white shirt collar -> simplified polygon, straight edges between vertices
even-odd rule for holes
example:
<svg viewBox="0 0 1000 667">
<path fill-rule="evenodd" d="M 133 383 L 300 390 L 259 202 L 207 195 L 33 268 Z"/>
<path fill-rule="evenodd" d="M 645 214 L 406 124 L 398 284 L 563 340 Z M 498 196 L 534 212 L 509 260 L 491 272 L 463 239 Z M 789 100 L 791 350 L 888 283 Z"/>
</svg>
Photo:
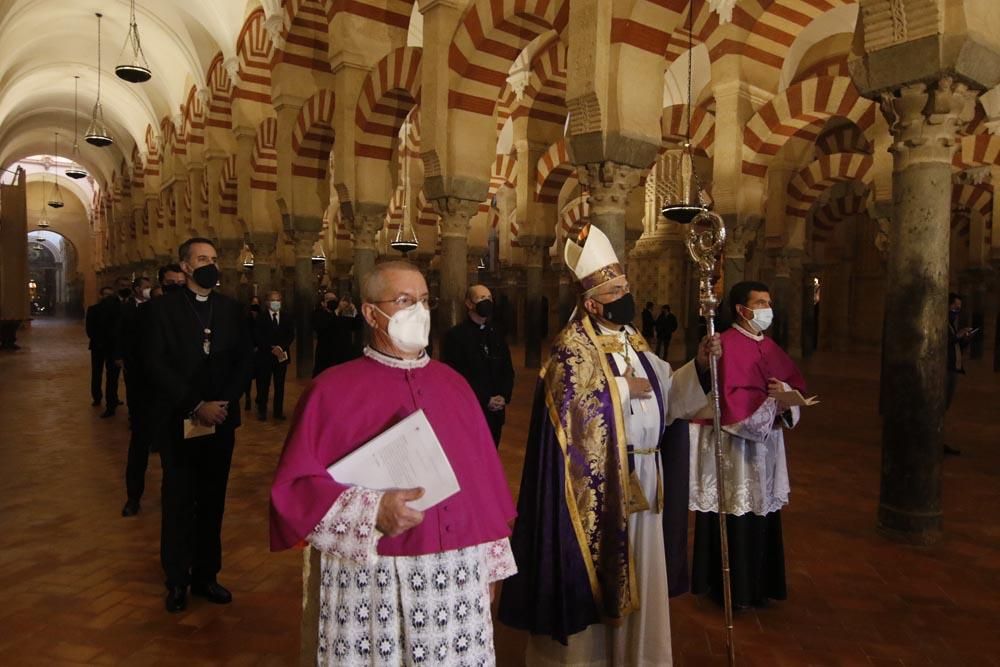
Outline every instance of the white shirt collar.
<svg viewBox="0 0 1000 667">
<path fill-rule="evenodd" d="M 744 328 L 737 324 L 733 324 L 733 328 L 740 332 L 740 333 L 754 341 L 758 342 L 762 341 L 764 337 L 763 333 L 759 334 L 754 334 L 748 331 Z"/>
<path fill-rule="evenodd" d="M 615 329 L 610 328 L 599 322 L 596 322 L 601 334 L 606 335 L 615 335 L 620 336 L 633 333 L 633 328 L 627 324 L 623 328 Z"/>
<path fill-rule="evenodd" d="M 424 352 L 416 359 L 402 359 L 387 355 L 367 345 L 363 351 L 365 356 L 383 365 L 396 369 L 409 370 L 418 368 L 422 368 L 428 365 L 430 361 L 430 357 Z"/>
</svg>

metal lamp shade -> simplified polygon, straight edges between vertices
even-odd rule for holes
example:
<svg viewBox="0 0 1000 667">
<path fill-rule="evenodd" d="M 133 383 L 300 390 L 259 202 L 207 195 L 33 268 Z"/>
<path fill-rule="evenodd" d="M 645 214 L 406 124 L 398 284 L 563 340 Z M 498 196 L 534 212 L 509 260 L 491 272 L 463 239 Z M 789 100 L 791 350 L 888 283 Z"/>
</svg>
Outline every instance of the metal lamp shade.
<svg viewBox="0 0 1000 667">
<path fill-rule="evenodd" d="M 664 203 L 661 213 L 667 220 L 681 224 L 689 224 L 693 219 L 707 210 L 700 200 L 698 179 L 695 173 L 690 147 L 686 147 L 681 156 L 681 163 L 676 175 L 677 181 L 675 190 L 678 194 L 676 201 Z"/>
<path fill-rule="evenodd" d="M 405 254 L 418 248 L 418 243 L 414 240 L 395 240 L 390 243 L 390 245 L 393 249 Z"/>
<path fill-rule="evenodd" d="M 151 70 L 148 68 L 136 63 L 124 64 L 116 66 L 115 73 L 119 78 L 131 83 L 142 83 L 151 79 Z"/>
<path fill-rule="evenodd" d="M 74 165 L 66 168 L 64 172 L 67 177 L 77 180 L 85 178 L 87 176 L 87 172 L 81 168 Z"/>
<path fill-rule="evenodd" d="M 91 122 L 84 136 L 86 142 L 94 146 L 101 147 L 106 147 L 112 145 L 113 141 L 103 120 L 103 111 L 100 101 L 95 104 Z"/>
</svg>

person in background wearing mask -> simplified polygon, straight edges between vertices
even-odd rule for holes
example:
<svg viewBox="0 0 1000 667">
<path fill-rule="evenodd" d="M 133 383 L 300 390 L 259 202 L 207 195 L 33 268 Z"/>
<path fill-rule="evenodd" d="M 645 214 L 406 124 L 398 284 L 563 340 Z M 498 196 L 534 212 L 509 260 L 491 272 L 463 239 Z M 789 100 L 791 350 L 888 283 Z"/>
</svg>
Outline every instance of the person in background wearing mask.
<svg viewBox="0 0 1000 667">
<path fill-rule="evenodd" d="M 301 398 L 271 488 L 270 527 L 272 551 L 293 548 L 306 539 L 322 556 L 321 570 L 335 575 L 321 577 L 320 602 L 332 614 L 320 617 L 317 663 L 345 665 L 461 664 L 495 664 L 490 602 L 494 584 L 516 570 L 508 539 L 514 508 L 501 465 L 476 397 L 460 374 L 426 355 L 432 301 L 423 275 L 409 262 L 394 261 L 377 264 L 364 280 L 362 313 L 370 329 L 370 342 L 362 358 L 330 368 L 313 381 Z M 422 488 L 379 490 L 345 484 L 331 476 L 327 468 L 418 409 L 423 411 L 455 473 L 460 489 L 456 494 L 421 512 L 407 505 L 425 494 Z M 366 610 L 337 617 L 336 609 Z"/>
<path fill-rule="evenodd" d="M 106 302 L 114 297 L 114 291 L 111 287 L 105 286 L 100 289 L 98 302 L 89 306 L 86 311 L 85 320 L 85 328 L 89 341 L 88 349 L 91 353 L 91 382 L 92 406 L 96 407 L 101 405 L 103 399 L 102 384 L 106 367 L 108 367 L 108 379 L 107 393 L 111 394 L 111 382 L 110 367 L 114 365 L 111 352 L 108 348 L 109 343 L 102 320 Z"/>
<path fill-rule="evenodd" d="M 782 600 L 787 598 L 780 509 L 788 503 L 789 485 L 783 430 L 798 424 L 800 408 L 787 406 L 774 394 L 791 389 L 806 392 L 805 383 L 793 360 L 765 333 L 773 318 L 772 303 L 767 285 L 746 280 L 731 287 L 728 300 L 734 325 L 721 335 L 726 355 L 719 362 L 719 372 L 722 442 L 727 496 L 722 502 L 726 514 L 733 603 L 737 608 L 764 607 L 769 599 Z M 714 435 L 711 417 L 690 424 L 691 455 L 689 508 L 696 512 L 691 591 L 696 594 L 707 593 L 721 606 L 723 599 Z"/>
<path fill-rule="evenodd" d="M 667 571 L 662 516 L 665 486 L 673 483 L 671 471 L 662 471 L 659 449 L 667 425 L 675 419 L 689 417 L 709 404 L 702 378 L 712 352 L 718 353 L 718 339 L 703 339 L 696 359 L 675 371 L 653 354 L 644 338 L 631 326 L 636 308 L 627 278 L 607 237 L 594 225 L 584 229 L 579 243 L 567 239 L 564 260 L 578 283 L 579 299 L 574 317 L 557 336 L 536 390 L 512 543 L 519 573 L 504 583 L 500 604 L 501 622 L 530 632 L 526 664 L 671 665 Z"/>
<path fill-rule="evenodd" d="M 949 293 L 948 336 L 946 383 L 946 401 L 945 410 L 947 411 L 952 403 L 957 386 L 958 376 L 965 374 L 963 359 L 964 351 L 969 344 L 972 336 L 976 331 L 971 328 L 959 328 L 959 321 L 961 313 L 963 300 L 962 295 L 955 293 Z M 961 455 L 961 450 L 944 443 L 943 450 L 945 455 L 956 456 Z"/>
<path fill-rule="evenodd" d="M 219 279 L 217 250 L 210 240 L 198 237 L 185 241 L 179 248 L 180 267 L 186 277 L 186 286 L 150 303 L 144 363 L 162 417 L 164 436 L 159 446 L 163 471 L 162 488 L 161 560 L 166 576 L 166 610 L 174 614 L 186 608 L 188 591 L 218 605 L 231 602 L 232 594 L 216 580 L 222 565 L 221 531 L 226 491 L 235 440 L 235 429 L 241 424 L 239 402 L 253 368 L 250 338 L 241 307 L 235 300 L 213 291 Z"/>
<path fill-rule="evenodd" d="M 106 368 L 105 411 L 99 416 L 104 419 L 114 417 L 117 406 L 121 404 L 118 393 L 122 362 L 118 354 L 120 339 L 121 320 L 127 304 L 134 294 L 133 282 L 123 276 L 116 279 L 114 296 L 103 299 L 99 306 L 97 317 L 98 335 L 106 354 Z"/>
<path fill-rule="evenodd" d="M 254 363 L 256 375 L 257 405 L 257 416 L 260 421 L 266 421 L 269 390 L 273 379 L 274 390 L 273 417 L 277 420 L 284 420 L 283 406 L 286 372 L 290 362 L 289 350 L 295 335 L 293 317 L 282 312 L 282 294 L 278 291 L 270 291 L 267 296 L 264 310 L 256 317 L 253 330 L 253 343 L 256 349 Z"/>
<path fill-rule="evenodd" d="M 491 322 L 495 305 L 490 291 L 485 285 L 473 285 L 468 288 L 465 304 L 468 312 L 467 319 L 446 332 L 442 342 L 441 360 L 459 372 L 469 383 L 479 400 L 496 446 L 500 444 L 502 428 L 505 421 L 505 410 L 511 399 L 514 382 L 514 371 L 509 348 L 506 342 L 495 330 Z"/>
<path fill-rule="evenodd" d="M 127 500 L 121 515 L 127 517 L 137 515 L 144 486 L 144 479 L 150 445 L 150 436 L 146 416 L 151 398 L 148 386 L 148 377 L 142 366 L 141 352 L 143 348 L 146 311 L 151 298 L 152 284 L 148 277 L 140 276 L 133 280 L 133 295 L 123 304 L 119 324 L 115 361 L 123 369 L 126 391 L 126 401 L 129 418 L 130 437 L 126 479 Z"/>
</svg>

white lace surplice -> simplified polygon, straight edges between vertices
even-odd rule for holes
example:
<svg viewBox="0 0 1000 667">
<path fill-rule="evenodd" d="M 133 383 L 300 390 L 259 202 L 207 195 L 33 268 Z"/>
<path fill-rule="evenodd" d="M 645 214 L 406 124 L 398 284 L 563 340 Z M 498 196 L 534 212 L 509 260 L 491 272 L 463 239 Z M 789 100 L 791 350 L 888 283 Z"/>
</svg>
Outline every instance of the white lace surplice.
<svg viewBox="0 0 1000 667">
<path fill-rule="evenodd" d="M 321 552 L 320 622 L 317 661 L 319 665 L 376 665 L 395 666 L 428 664 L 482 666 L 495 664 L 489 584 L 515 574 L 516 568 L 508 539 L 430 555 L 407 557 L 379 557 L 375 546 L 381 535 L 374 527 L 381 492 L 355 487 L 343 493 L 307 540 Z"/>
<path fill-rule="evenodd" d="M 798 421 L 801 409 L 793 407 L 788 414 L 779 415 L 776 401 L 769 397 L 752 415 L 735 424 L 722 427 L 722 445 L 725 470 L 726 497 L 723 507 L 726 512 L 735 515 L 752 514 L 763 515 L 779 510 L 788 503 L 790 489 L 782 427 L 793 428 Z M 718 512 L 718 502 L 714 436 L 712 426 L 691 423 L 689 427 L 691 440 L 689 509 L 702 512 Z M 783 383 L 786 391 L 791 388 Z"/>
</svg>

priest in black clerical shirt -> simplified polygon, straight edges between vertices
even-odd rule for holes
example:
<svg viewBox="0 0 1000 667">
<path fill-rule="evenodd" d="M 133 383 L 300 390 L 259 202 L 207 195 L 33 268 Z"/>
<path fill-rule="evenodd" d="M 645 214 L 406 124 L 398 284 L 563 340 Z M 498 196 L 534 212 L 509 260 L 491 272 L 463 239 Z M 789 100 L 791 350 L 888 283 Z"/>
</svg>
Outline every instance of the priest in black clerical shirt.
<svg viewBox="0 0 1000 667">
<path fill-rule="evenodd" d="M 490 290 L 483 285 L 474 285 L 468 288 L 466 297 L 467 319 L 447 332 L 442 342 L 441 359 L 465 377 L 479 400 L 496 445 L 499 446 L 506 405 L 510 402 L 514 380 L 514 371 L 508 345 L 490 324 L 494 304 Z"/>
<path fill-rule="evenodd" d="M 218 282 L 217 249 L 209 239 L 191 238 L 179 247 L 180 265 L 186 277 L 186 288 L 167 294 L 149 304 L 145 366 L 159 402 L 155 409 L 162 411 L 165 430 L 160 452 L 163 470 L 161 542 L 161 561 L 167 579 L 166 611 L 181 612 L 187 605 L 187 590 L 216 604 L 230 603 L 232 594 L 216 581 L 222 565 L 221 528 L 236 429 L 240 424 L 239 400 L 246 387 L 253 369 L 250 334 L 238 302 L 213 290 Z"/>
</svg>

